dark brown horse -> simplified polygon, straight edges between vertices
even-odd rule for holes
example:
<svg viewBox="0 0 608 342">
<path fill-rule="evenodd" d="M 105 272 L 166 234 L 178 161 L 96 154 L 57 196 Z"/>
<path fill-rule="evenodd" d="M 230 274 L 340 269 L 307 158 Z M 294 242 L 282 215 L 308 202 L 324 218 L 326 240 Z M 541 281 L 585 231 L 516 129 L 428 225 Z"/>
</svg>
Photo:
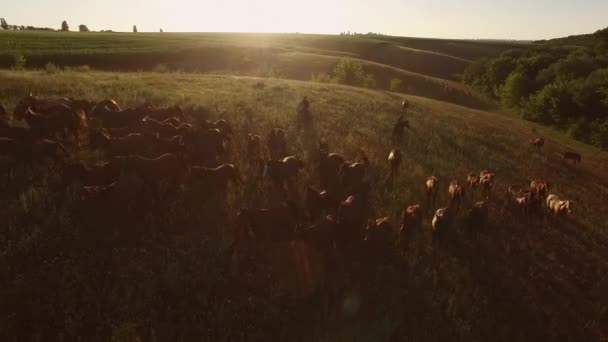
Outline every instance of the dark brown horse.
<svg viewBox="0 0 608 342">
<path fill-rule="evenodd" d="M 238 167 L 232 164 L 223 164 L 215 168 L 211 168 L 196 166 L 192 166 L 190 171 L 193 176 L 203 181 L 208 188 L 218 187 L 225 190 L 229 182 L 237 184 L 243 184 Z"/>
<path fill-rule="evenodd" d="M 81 181 L 86 186 L 104 186 L 116 182 L 121 175 L 123 163 L 118 157 L 105 162 L 98 163 L 92 166 L 88 166 L 85 162 L 81 161 L 77 163 L 67 165 L 63 171 L 63 184 L 66 186 L 76 181 Z"/>
<path fill-rule="evenodd" d="M 144 155 L 147 150 L 151 147 L 154 138 L 145 136 L 145 135 L 138 133 L 132 133 L 120 138 L 110 136 L 107 130 L 103 129 L 92 139 L 91 143 L 92 147 L 100 147 L 104 149 L 108 155 L 113 156 Z"/>
<path fill-rule="evenodd" d="M 80 134 L 88 128 L 87 118 L 83 110 L 76 110 L 64 105 L 57 105 L 47 109 L 43 112 L 39 113 L 34 112 L 31 108 L 27 109 L 24 117 L 31 130 L 34 137 L 41 138 L 52 138 L 59 134 L 66 138 L 71 135 L 78 144 L 80 141 Z"/>
<path fill-rule="evenodd" d="M 405 121 L 404 115 L 401 115 L 398 119 L 396 123 L 394 124 L 391 139 L 393 144 L 396 144 L 401 142 L 404 136 L 405 128 L 408 127 L 409 129 L 409 123 L 406 119 Z"/>
<path fill-rule="evenodd" d="M 287 156 L 287 144 L 286 137 L 287 133 L 282 129 L 278 128 L 274 128 L 269 134 L 267 143 L 268 145 L 268 149 L 270 154 L 271 160 L 280 160 Z"/>
</svg>

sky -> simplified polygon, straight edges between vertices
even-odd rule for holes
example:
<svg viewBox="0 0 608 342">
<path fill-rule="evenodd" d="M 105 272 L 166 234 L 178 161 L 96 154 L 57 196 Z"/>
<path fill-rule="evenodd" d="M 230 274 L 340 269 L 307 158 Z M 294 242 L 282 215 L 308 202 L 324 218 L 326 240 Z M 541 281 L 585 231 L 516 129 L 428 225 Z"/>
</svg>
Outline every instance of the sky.
<svg viewBox="0 0 608 342">
<path fill-rule="evenodd" d="M 27 25 L 59 28 L 61 21 L 66 20 L 72 30 L 76 30 L 79 24 L 85 24 L 92 30 L 110 29 L 116 31 L 131 31 L 133 25 L 137 25 L 139 31 L 157 31 L 161 28 L 166 32 L 288 32 L 336 34 L 345 31 L 364 33 L 374 32 L 400 36 L 473 39 L 547 39 L 594 32 L 608 26 L 608 0 L 394 0 L 150 0 L 0 0 L 0 17 L 4 17 L 9 24 Z"/>
</svg>

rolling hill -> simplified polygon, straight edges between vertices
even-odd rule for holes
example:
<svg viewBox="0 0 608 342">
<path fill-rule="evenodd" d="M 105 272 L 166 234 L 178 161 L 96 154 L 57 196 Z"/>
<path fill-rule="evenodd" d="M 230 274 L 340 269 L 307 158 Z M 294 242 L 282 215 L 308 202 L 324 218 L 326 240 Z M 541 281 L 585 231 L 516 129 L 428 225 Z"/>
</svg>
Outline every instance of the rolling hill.
<svg viewBox="0 0 608 342">
<path fill-rule="evenodd" d="M 400 94 L 329 84 L 250 77 L 172 73 L 149 73 L 0 71 L 0 102 L 10 109 L 29 91 L 48 96 L 66 96 L 99 100 L 112 97 L 125 106 L 149 100 L 156 104 L 201 105 L 208 109 L 207 119 L 224 118 L 236 127 L 229 160 L 241 166 L 246 180 L 244 187 L 231 186 L 224 196 L 214 196 L 189 181 L 172 197 L 156 204 L 136 190 L 129 192 L 146 211 L 108 211 L 105 206 L 88 207 L 75 190 L 57 191 L 62 165 L 48 160 L 30 168 L 5 168 L 1 180 L 0 237 L 0 336 L 82 338 L 107 340 L 246 339 L 359 341 L 452 340 L 508 341 L 571 340 L 597 341 L 608 336 L 608 299 L 606 295 L 608 267 L 608 154 L 537 125 L 506 116 L 411 95 L 410 128 L 404 141 L 397 146 L 405 153 L 402 168 L 392 189 L 385 184 L 391 130 L 400 110 Z M 247 272 L 232 274 L 226 251 L 239 208 L 267 206 L 270 201 L 268 186 L 254 182 L 255 172 L 246 167 L 246 135 L 249 131 L 264 136 L 273 127 L 286 127 L 290 151 L 307 162 L 297 184 L 301 196 L 308 185 L 316 185 L 315 159 L 318 137 L 327 138 L 332 150 L 353 159 L 360 148 L 370 157 L 374 217 L 389 216 L 396 232 L 403 207 L 424 201 L 423 183 L 431 173 L 441 178 L 440 206 L 447 202 L 447 185 L 452 178 L 464 181 L 467 173 L 489 168 L 498 175 L 490 205 L 490 223 L 476 241 L 465 227 L 464 215 L 459 216 L 447 244 L 438 251 L 429 241 L 431 214 L 427 211 L 418 247 L 351 281 L 345 280 L 338 312 L 331 320 L 321 319 L 319 302 L 289 295 L 299 270 L 286 253 L 291 247 L 268 247 L 273 259 L 255 262 Z M 503 194 L 511 183 L 525 185 L 538 176 L 552 183 L 551 191 L 576 202 L 572 218 L 528 221 L 505 207 Z M 303 95 L 310 97 L 317 124 L 311 135 L 299 135 L 294 126 L 294 109 Z M 563 162 L 559 154 L 567 149 L 581 153 L 583 162 L 576 166 Z M 529 137 L 543 135 L 547 142 L 540 154 L 527 146 Z M 96 162 L 101 156 L 86 149 L 77 152 L 77 157 Z M 468 194 L 465 207 L 480 199 L 479 194 Z"/>
<path fill-rule="evenodd" d="M 0 31 L 0 46 L 6 47 L 0 51 L 0 67 L 8 68 L 14 64 L 15 55 L 25 56 L 26 67 L 43 68 L 48 62 L 60 66 L 74 66 L 87 65 L 95 69 L 113 71 L 136 71 L 167 70 L 206 73 L 228 73 L 243 76 L 275 77 L 310 81 L 313 73 L 331 73 L 338 60 L 343 57 L 350 57 L 362 61 L 366 72 L 374 76 L 380 89 L 389 89 L 391 79 L 402 79 L 408 93 L 480 108 L 487 108 L 491 106 L 488 101 L 460 83 L 460 77 L 472 60 L 482 57 L 493 57 L 506 50 L 524 46 L 524 43 L 426 39 L 392 37 L 382 40 L 359 36 L 340 36 L 297 34 L 195 33 L 103 33 Z"/>
</svg>

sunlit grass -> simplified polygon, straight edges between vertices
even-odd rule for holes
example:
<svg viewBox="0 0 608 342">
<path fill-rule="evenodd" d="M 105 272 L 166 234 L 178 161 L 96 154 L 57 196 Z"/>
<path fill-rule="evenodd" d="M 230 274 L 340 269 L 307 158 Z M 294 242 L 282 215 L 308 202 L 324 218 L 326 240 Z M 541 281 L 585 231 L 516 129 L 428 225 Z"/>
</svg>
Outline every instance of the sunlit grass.
<svg viewBox="0 0 608 342">
<path fill-rule="evenodd" d="M 149 100 L 158 105 L 202 105 L 233 124 L 237 132 L 230 151 L 230 160 L 243 168 L 248 185 L 241 187 L 231 186 L 225 195 L 214 195 L 190 180 L 158 206 L 144 192 L 133 202 L 116 200 L 103 206 L 88 206 L 80 201 L 74 188 L 65 193 L 54 191 L 60 169 L 51 162 L 9 172 L 2 180 L 1 238 L 0 266 L 8 264 L 26 272 L 26 287 L 18 274 L 9 271 L 9 288 L 32 302 L 11 303 L 10 308 L 22 308 L 17 318 L 33 317 L 71 336 L 89 336 L 125 338 L 150 337 L 152 329 L 159 340 L 177 339 L 181 336 L 205 336 L 214 340 L 227 339 L 238 332 L 254 339 L 272 335 L 281 340 L 297 335 L 328 340 L 385 340 L 395 335 L 421 340 L 521 340 L 533 333 L 543 336 L 592 336 L 602 329 L 603 305 L 588 313 L 588 303 L 596 300 L 597 272 L 607 271 L 606 216 L 608 154 L 548 130 L 513 118 L 417 97 L 408 97 L 412 106 L 408 115 L 411 127 L 400 147 L 405 158 L 392 190 L 385 186 L 391 127 L 400 113 L 401 95 L 336 85 L 272 79 L 225 76 L 204 76 L 178 73 L 36 72 L 4 72 L 0 72 L 0 102 L 10 110 L 29 91 L 45 96 L 66 96 L 96 100 L 111 98 L 126 106 Z M 370 156 L 374 217 L 390 216 L 397 230 L 400 212 L 407 205 L 424 202 L 423 181 L 432 173 L 442 179 L 438 207 L 447 203 L 447 185 L 452 178 L 464 181 L 467 173 L 489 168 L 497 174 L 490 224 L 478 243 L 472 241 L 459 217 L 451 243 L 442 252 L 442 265 L 433 265 L 428 237 L 422 237 L 420 252 L 410 252 L 396 264 L 382 269 L 365 281 L 372 285 L 347 287 L 347 300 L 374 299 L 362 304 L 371 311 L 320 326 L 317 307 L 291 302 L 281 285 L 259 270 L 232 278 L 226 273 L 227 256 L 224 248 L 229 245 L 236 212 L 242 207 L 264 207 L 270 203 L 267 185 L 252 185 L 253 173 L 246 168 L 246 133 L 265 135 L 274 126 L 288 129 L 289 150 L 308 162 L 298 184 L 299 193 L 318 180 L 314 163 L 316 141 L 298 135 L 294 126 L 295 107 L 304 94 L 311 99 L 317 137 L 326 137 L 332 150 L 352 160 L 361 148 Z M 577 202 L 574 219 L 559 225 L 549 220 L 533 226 L 503 210 L 502 194 L 511 183 L 525 184 L 538 176 L 555 184 L 554 191 Z M 583 154 L 583 164 L 575 167 L 563 163 L 557 153 L 567 147 Z M 540 156 L 526 145 L 531 134 L 542 134 L 548 142 Z M 570 318 L 570 313 L 587 313 L 592 322 L 586 325 Z M 78 156 L 92 162 L 102 157 L 85 151 Z M 550 325 L 523 325 L 543 320 L 550 313 Z M 424 225 L 427 234 L 431 213 L 427 213 Z M 104 324 L 99 332 L 89 327 Z M 467 202 L 481 199 L 478 193 Z"/>
</svg>

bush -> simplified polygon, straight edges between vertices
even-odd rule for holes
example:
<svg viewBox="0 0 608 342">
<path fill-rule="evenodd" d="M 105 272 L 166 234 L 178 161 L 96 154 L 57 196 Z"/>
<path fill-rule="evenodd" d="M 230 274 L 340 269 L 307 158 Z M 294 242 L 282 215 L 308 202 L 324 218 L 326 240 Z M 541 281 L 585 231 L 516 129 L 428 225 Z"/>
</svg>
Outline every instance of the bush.
<svg viewBox="0 0 608 342">
<path fill-rule="evenodd" d="M 333 80 L 338 83 L 354 86 L 360 86 L 370 88 L 376 88 L 376 82 L 372 75 L 365 73 L 361 62 L 348 57 L 340 59 L 334 69 L 334 73 Z"/>
<path fill-rule="evenodd" d="M 335 81 L 341 84 L 352 85 L 354 86 L 363 84 L 365 75 L 362 65 L 359 61 L 347 57 L 339 60 L 337 64 L 334 69 L 334 77 Z"/>
<path fill-rule="evenodd" d="M 60 68 L 54 64 L 50 62 L 48 62 L 45 66 L 45 71 L 50 74 L 56 73 L 60 71 Z"/>
<path fill-rule="evenodd" d="M 392 79 L 390 83 L 390 91 L 395 92 L 402 92 L 404 91 L 404 87 L 403 83 L 401 79 Z"/>
<path fill-rule="evenodd" d="M 21 70 L 25 68 L 26 62 L 26 58 L 24 54 L 19 52 L 18 52 L 14 54 L 14 61 L 13 68 L 17 70 Z"/>
</svg>

